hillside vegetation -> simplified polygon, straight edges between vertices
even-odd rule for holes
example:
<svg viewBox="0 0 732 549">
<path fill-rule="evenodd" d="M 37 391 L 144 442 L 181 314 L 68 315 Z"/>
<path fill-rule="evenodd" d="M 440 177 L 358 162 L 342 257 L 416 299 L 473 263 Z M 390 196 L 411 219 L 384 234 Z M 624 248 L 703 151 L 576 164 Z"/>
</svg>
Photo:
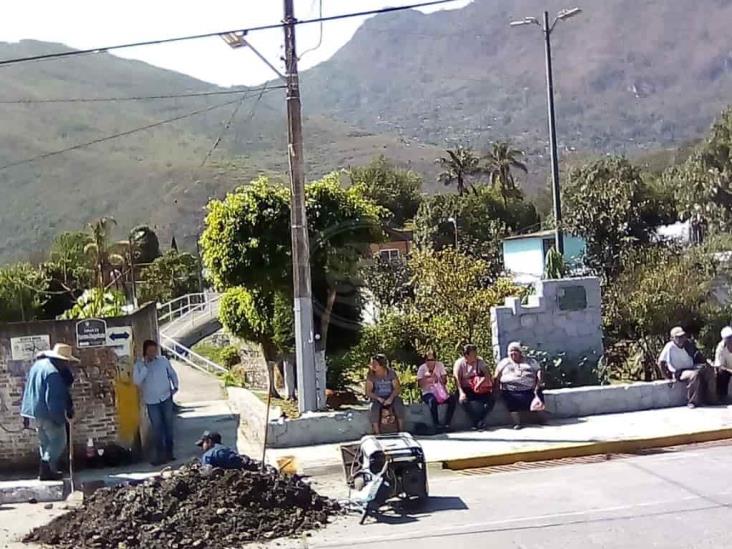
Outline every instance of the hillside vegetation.
<svg viewBox="0 0 732 549">
<path fill-rule="evenodd" d="M 155 227 L 165 242 L 174 234 L 183 246 L 192 247 L 202 219 L 202 208 L 210 197 L 219 196 L 263 173 L 282 177 L 287 168 L 283 89 L 274 89 L 258 100 L 259 92 L 249 91 L 232 126 L 205 165 L 201 165 L 235 108 L 235 104 L 43 160 L 0 169 L 0 260 L 40 253 L 52 236 L 63 230 L 78 229 L 88 221 L 106 215 L 115 216 L 121 228 L 147 222 Z M 140 101 L 49 103 L 7 103 L 18 99 L 93 98 L 126 97 L 221 91 L 208 83 L 138 62 L 102 54 L 4 67 L 0 72 L 0 114 L 0 167 L 40 155 L 236 100 L 239 96 L 224 95 Z M 429 173 L 439 151 L 435 147 L 407 144 L 395 137 L 378 135 L 317 115 L 305 119 L 307 175 L 313 180 L 332 170 L 367 162 L 376 154 L 385 154 L 400 163 Z M 29 41 L 0 45 L 0 59 L 66 49 L 63 45 Z"/>
</svg>

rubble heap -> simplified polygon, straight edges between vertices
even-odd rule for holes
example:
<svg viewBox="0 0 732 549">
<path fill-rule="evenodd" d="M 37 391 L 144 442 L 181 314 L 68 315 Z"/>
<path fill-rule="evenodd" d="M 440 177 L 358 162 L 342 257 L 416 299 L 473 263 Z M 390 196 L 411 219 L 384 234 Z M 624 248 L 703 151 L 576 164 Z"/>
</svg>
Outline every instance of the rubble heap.
<svg viewBox="0 0 732 549">
<path fill-rule="evenodd" d="M 330 516 L 340 512 L 338 504 L 332 500 L 319 496 L 310 486 L 297 477 L 282 475 L 274 471 L 204 469 L 194 465 L 184 467 L 170 475 L 152 478 L 138 485 L 103 488 L 94 493 L 78 508 L 31 532 L 24 540 L 66 548 L 196 548 L 201 549 L 239 547 L 247 543 L 294 535 L 325 526 Z"/>
</svg>

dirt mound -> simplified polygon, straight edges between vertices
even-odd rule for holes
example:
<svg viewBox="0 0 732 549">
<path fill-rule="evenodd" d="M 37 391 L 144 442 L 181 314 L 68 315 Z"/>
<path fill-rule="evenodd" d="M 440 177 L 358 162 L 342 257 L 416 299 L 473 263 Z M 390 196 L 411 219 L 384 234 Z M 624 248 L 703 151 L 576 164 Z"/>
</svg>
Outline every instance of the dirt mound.
<svg viewBox="0 0 732 549">
<path fill-rule="evenodd" d="M 42 543 L 65 548 L 197 548 L 201 549 L 239 547 L 246 543 L 294 535 L 324 526 L 330 516 L 339 512 L 338 504 L 317 494 L 312 488 L 297 477 L 281 475 L 274 471 L 266 472 L 213 469 L 208 471 L 195 465 L 182 468 L 167 478 L 155 477 L 135 486 L 120 486 L 98 490 L 78 508 L 31 532 L 23 541 Z"/>
</svg>

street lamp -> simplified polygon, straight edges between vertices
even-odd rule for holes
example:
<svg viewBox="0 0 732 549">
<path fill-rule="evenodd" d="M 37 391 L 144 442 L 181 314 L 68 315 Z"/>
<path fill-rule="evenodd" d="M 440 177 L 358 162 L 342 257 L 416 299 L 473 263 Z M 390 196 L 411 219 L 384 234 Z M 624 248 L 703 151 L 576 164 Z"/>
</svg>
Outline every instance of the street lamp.
<svg viewBox="0 0 732 549">
<path fill-rule="evenodd" d="M 549 14 L 546 10 L 543 14 L 543 26 L 536 17 L 529 17 L 511 22 L 509 26 L 516 27 L 534 24 L 542 28 L 545 37 L 546 71 L 547 92 L 549 127 L 549 137 L 551 154 L 552 186 L 555 221 L 556 225 L 555 236 L 555 245 L 558 252 L 563 255 L 564 249 L 564 244 L 561 226 L 561 199 L 559 181 L 559 167 L 556 132 L 556 121 L 554 101 L 553 78 L 551 48 L 551 35 L 557 23 L 580 14 L 582 9 L 576 8 L 564 9 L 558 12 L 553 22 L 549 24 Z"/>
<path fill-rule="evenodd" d="M 458 232 L 457 221 L 454 217 L 450 217 L 446 220 L 453 225 L 454 233 L 454 242 L 455 250 L 459 249 L 458 248 Z"/>
</svg>

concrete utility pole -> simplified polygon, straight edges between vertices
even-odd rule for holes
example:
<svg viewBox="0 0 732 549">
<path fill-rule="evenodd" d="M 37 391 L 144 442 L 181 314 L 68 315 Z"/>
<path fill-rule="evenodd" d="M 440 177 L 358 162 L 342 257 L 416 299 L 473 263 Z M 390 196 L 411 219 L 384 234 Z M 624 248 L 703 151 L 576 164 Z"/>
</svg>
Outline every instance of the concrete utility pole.
<svg viewBox="0 0 732 549">
<path fill-rule="evenodd" d="M 552 60 L 551 47 L 551 33 L 552 29 L 549 23 L 549 15 L 548 11 L 544 11 L 543 18 L 543 28 L 545 39 L 546 73 L 549 132 L 549 141 L 551 153 L 552 188 L 555 221 L 556 225 L 555 238 L 555 243 L 557 251 L 563 255 L 564 249 L 563 233 L 561 229 L 562 218 L 561 211 L 561 198 L 556 128 L 556 122 L 554 94 Z"/>
<path fill-rule="evenodd" d="M 534 17 L 527 17 L 521 20 L 511 22 L 510 26 L 515 27 L 534 24 L 541 27 L 545 38 L 546 74 L 549 134 L 549 142 L 551 155 L 552 189 L 556 227 L 555 234 L 555 247 L 560 254 L 564 254 L 564 241 L 561 226 L 562 220 L 558 154 L 556 124 L 551 45 L 551 35 L 557 23 L 575 16 L 582 12 L 579 8 L 561 10 L 550 25 L 549 12 L 545 11 L 543 15 L 543 25 Z"/>
<path fill-rule="evenodd" d="M 304 187 L 305 183 L 301 107 L 298 68 L 298 61 L 296 53 L 295 22 L 293 0 L 284 0 L 285 63 L 286 67 L 288 134 L 288 154 L 291 185 L 291 222 L 294 300 L 296 358 L 298 386 L 298 405 L 300 412 L 313 411 L 318 409 L 318 391 L 324 392 L 325 387 L 316 387 L 315 349 L 314 339 L 309 240 L 305 204 Z"/>
</svg>

